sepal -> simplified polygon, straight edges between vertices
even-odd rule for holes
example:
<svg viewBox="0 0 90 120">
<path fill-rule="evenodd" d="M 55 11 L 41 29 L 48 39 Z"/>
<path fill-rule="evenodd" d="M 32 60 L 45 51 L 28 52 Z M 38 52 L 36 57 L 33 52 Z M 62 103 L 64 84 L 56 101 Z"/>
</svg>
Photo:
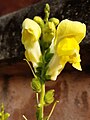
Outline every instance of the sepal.
<svg viewBox="0 0 90 120">
<path fill-rule="evenodd" d="M 44 100 L 46 104 L 51 104 L 54 100 L 54 90 L 53 89 L 48 91 L 47 91 L 45 95 Z"/>
<path fill-rule="evenodd" d="M 32 81 L 31 85 L 33 90 L 38 93 L 42 92 L 41 91 L 41 83 L 39 78 L 33 78 Z"/>
</svg>

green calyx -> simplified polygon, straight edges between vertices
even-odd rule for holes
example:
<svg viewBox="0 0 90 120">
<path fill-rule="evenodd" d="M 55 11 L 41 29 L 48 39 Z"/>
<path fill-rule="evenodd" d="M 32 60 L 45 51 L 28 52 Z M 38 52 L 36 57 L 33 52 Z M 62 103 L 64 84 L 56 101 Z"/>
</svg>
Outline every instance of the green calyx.
<svg viewBox="0 0 90 120">
<path fill-rule="evenodd" d="M 46 104 L 51 104 L 54 100 L 54 90 L 50 90 L 46 92 L 44 99 Z"/>
<path fill-rule="evenodd" d="M 35 92 L 40 93 L 41 91 L 41 83 L 39 78 L 33 78 L 32 81 L 32 85 L 31 83 L 32 87 L 32 88 Z"/>
</svg>

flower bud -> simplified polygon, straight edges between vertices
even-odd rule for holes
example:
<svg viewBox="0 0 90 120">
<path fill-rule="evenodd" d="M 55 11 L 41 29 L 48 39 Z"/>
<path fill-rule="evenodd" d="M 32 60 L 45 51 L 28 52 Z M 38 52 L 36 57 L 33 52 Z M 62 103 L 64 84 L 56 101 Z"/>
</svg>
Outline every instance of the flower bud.
<svg viewBox="0 0 90 120">
<path fill-rule="evenodd" d="M 39 79 L 37 78 L 33 78 L 32 81 L 32 88 L 34 91 L 39 93 L 40 91 L 41 93 L 41 84 Z"/>
<path fill-rule="evenodd" d="M 56 27 L 59 23 L 59 19 L 55 18 L 50 18 L 49 21 L 54 23 Z"/>
<path fill-rule="evenodd" d="M 50 8 L 49 4 L 46 4 L 45 8 L 44 9 L 45 13 L 46 11 L 50 12 Z"/>
<path fill-rule="evenodd" d="M 43 35 L 42 33 L 43 36 L 42 37 L 43 41 L 47 43 L 51 43 L 53 38 L 55 37 L 56 30 L 55 26 L 53 22 L 47 22 L 44 27 L 43 30 Z"/>
<path fill-rule="evenodd" d="M 50 8 L 49 4 L 46 4 L 45 9 L 44 7 L 45 16 L 44 21 L 47 22 L 48 22 L 48 20 L 50 13 Z"/>
<path fill-rule="evenodd" d="M 51 104 L 54 100 L 54 90 L 50 90 L 46 92 L 45 97 L 44 99 L 46 104 Z"/>
<path fill-rule="evenodd" d="M 41 28 L 45 27 L 44 26 L 44 22 L 42 18 L 38 16 L 35 16 L 33 20 L 40 25 Z"/>
</svg>

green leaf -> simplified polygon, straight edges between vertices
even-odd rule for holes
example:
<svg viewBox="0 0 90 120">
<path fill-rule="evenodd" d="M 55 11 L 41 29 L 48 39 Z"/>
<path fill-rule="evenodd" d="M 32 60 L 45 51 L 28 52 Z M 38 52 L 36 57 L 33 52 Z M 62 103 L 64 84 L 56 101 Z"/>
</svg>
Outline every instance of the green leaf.
<svg viewBox="0 0 90 120">
<path fill-rule="evenodd" d="M 48 71 L 48 64 L 53 56 L 53 53 L 50 53 L 50 49 L 47 49 L 44 53 L 42 57 L 41 59 L 40 57 L 40 62 L 38 63 L 38 67 L 36 69 L 36 73 L 35 73 L 37 77 L 41 79 L 41 80 L 45 82 L 46 80 L 50 80 L 50 76 L 48 75 L 46 75 L 47 69 Z"/>
<path fill-rule="evenodd" d="M 42 67 L 37 67 L 36 70 L 36 76 L 40 78 L 42 71 Z"/>
<path fill-rule="evenodd" d="M 7 120 L 10 115 L 11 114 L 7 113 L 4 115 L 4 120 Z"/>
<path fill-rule="evenodd" d="M 46 58 L 45 59 L 48 64 L 53 56 L 53 53 L 50 53 L 45 56 Z"/>
<path fill-rule="evenodd" d="M 0 120 L 8 120 L 8 119 L 10 115 L 9 113 L 5 113 L 4 109 L 4 105 L 2 103 L 1 107 L 0 116 Z"/>
<path fill-rule="evenodd" d="M 50 49 L 47 49 L 46 53 L 45 54 L 45 60 L 47 64 L 49 63 L 54 54 L 52 53 L 50 53 Z"/>
</svg>

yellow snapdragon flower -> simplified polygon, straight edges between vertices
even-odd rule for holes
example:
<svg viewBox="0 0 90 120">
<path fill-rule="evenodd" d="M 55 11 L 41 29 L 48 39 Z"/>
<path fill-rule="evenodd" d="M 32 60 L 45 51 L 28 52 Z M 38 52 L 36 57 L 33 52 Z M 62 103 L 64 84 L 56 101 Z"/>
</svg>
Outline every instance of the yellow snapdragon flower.
<svg viewBox="0 0 90 120">
<path fill-rule="evenodd" d="M 26 49 L 30 48 L 33 44 L 34 42 L 38 41 L 41 35 L 41 29 L 39 25 L 33 20 L 28 18 L 27 18 L 23 21 L 22 28 L 22 43 L 24 44 L 25 48 Z"/>
<path fill-rule="evenodd" d="M 37 67 L 37 63 L 38 63 L 41 56 L 41 52 L 40 48 L 39 41 L 38 41 L 41 35 L 41 29 L 39 25 L 34 21 L 28 18 L 27 18 L 23 21 L 22 28 L 22 44 L 24 45 L 25 49 L 25 56 L 27 59 L 27 60 L 32 62 L 33 66 L 33 67 Z"/>
<path fill-rule="evenodd" d="M 73 67 L 81 71 L 82 70 L 81 67 L 80 63 L 81 61 L 79 51 L 80 50 L 79 43 L 82 41 L 86 34 L 86 25 L 83 23 L 75 21 L 71 21 L 66 19 L 62 21 L 61 21 L 57 28 L 56 39 L 55 37 L 54 44 L 54 55 L 49 64 L 49 68 L 47 72 L 48 75 L 51 75 L 51 80 L 56 80 L 57 76 L 58 76 L 65 66 L 65 65 L 67 62 L 71 63 Z"/>
</svg>

